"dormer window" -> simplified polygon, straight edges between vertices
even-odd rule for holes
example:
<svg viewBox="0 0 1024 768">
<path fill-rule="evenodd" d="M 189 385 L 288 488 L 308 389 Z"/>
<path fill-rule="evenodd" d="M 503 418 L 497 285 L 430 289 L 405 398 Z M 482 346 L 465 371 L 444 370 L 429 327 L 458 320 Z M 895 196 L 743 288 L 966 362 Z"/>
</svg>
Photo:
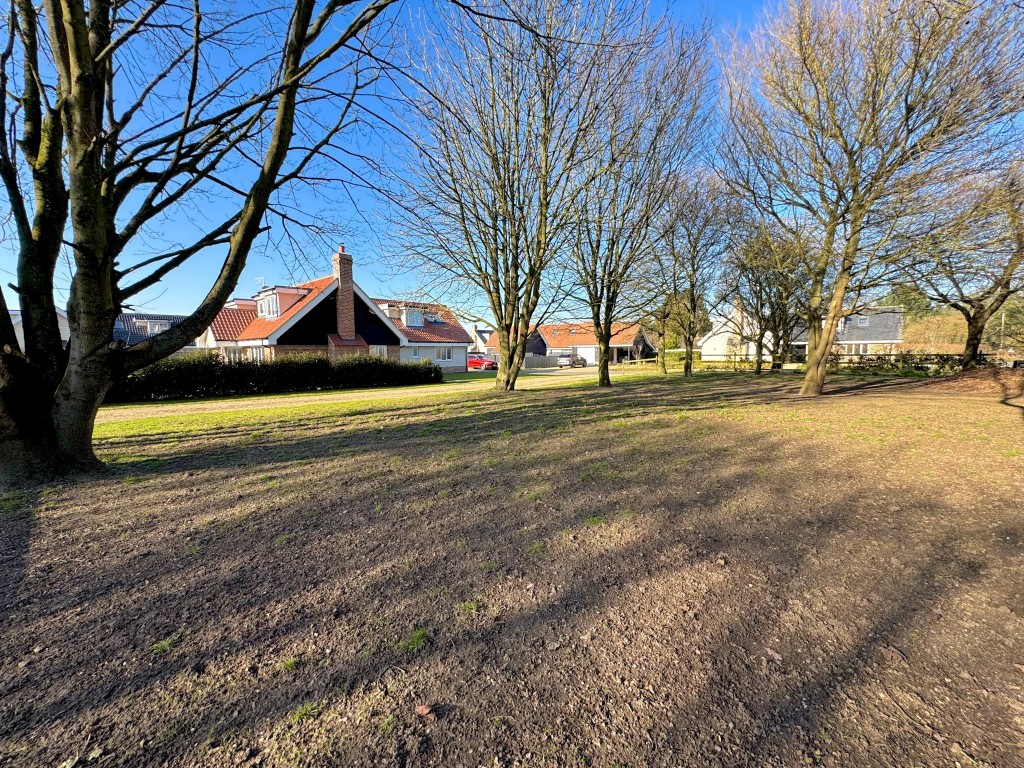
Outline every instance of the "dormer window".
<svg viewBox="0 0 1024 768">
<path fill-rule="evenodd" d="M 423 327 L 423 311 L 407 309 L 405 312 L 404 324 L 408 327 Z"/>
<path fill-rule="evenodd" d="M 257 305 L 257 313 L 259 317 L 272 318 L 276 318 L 279 313 L 279 302 L 277 294 L 272 294 L 258 300 Z"/>
<path fill-rule="evenodd" d="M 858 316 L 858 327 L 869 327 L 869 318 L 865 316 Z"/>
</svg>

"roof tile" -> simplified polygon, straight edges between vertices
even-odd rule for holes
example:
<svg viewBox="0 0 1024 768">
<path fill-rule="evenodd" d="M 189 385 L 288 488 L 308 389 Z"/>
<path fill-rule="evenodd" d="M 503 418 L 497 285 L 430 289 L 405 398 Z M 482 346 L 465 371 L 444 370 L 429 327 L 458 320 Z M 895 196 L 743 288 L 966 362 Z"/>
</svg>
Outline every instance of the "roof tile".
<svg viewBox="0 0 1024 768">
<path fill-rule="evenodd" d="M 245 309 L 224 307 L 214 319 L 210 327 L 214 337 L 218 341 L 228 341 L 237 340 L 244 330 L 258 317 L 255 309 Z"/>
<path fill-rule="evenodd" d="M 536 330 L 540 333 L 549 349 L 567 349 L 577 347 L 597 346 L 597 340 L 592 323 L 563 323 L 561 324 L 546 324 L 537 326 Z M 618 322 L 612 324 L 611 346 L 632 346 L 641 330 L 639 323 Z M 492 332 L 486 343 L 487 348 L 498 348 L 497 332 Z"/>
<path fill-rule="evenodd" d="M 425 319 L 423 328 L 411 328 L 404 325 L 400 319 L 390 318 L 391 322 L 413 343 L 431 343 L 472 344 L 472 339 L 449 308 L 439 304 L 375 298 L 373 302 L 382 309 L 388 305 L 400 305 L 436 315 L 442 322 L 432 322 Z"/>
</svg>

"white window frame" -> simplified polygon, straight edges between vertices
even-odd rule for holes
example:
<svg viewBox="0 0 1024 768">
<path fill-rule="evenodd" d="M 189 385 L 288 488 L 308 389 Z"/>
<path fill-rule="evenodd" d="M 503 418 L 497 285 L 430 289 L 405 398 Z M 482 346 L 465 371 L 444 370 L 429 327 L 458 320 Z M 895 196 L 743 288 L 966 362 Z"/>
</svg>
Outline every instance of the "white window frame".
<svg viewBox="0 0 1024 768">
<path fill-rule="evenodd" d="M 439 347 L 435 349 L 436 354 L 434 359 L 437 361 L 449 361 L 453 360 L 453 351 L 452 347 Z"/>
<path fill-rule="evenodd" d="M 858 316 L 858 327 L 869 327 L 869 318 L 865 316 Z"/>
<path fill-rule="evenodd" d="M 409 327 L 423 327 L 424 321 L 423 316 L 423 312 L 419 310 L 410 310 L 406 310 L 406 320 L 405 324 Z"/>
<path fill-rule="evenodd" d="M 370 354 L 374 356 L 385 358 L 389 357 L 388 352 L 388 345 L 372 345 L 370 348 Z"/>
<path fill-rule="evenodd" d="M 257 308 L 258 316 L 272 319 L 278 317 L 279 313 L 279 302 L 277 294 L 273 294 L 259 300 Z"/>
<path fill-rule="evenodd" d="M 413 360 L 414 359 L 419 359 L 420 355 L 420 348 L 417 346 L 413 346 L 412 348 L 411 346 Z"/>
</svg>

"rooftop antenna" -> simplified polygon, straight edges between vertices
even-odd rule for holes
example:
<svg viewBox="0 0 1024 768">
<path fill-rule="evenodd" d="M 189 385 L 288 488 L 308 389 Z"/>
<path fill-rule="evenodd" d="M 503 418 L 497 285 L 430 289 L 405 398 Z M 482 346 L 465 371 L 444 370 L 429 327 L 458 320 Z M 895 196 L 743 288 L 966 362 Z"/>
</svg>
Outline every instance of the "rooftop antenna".
<svg viewBox="0 0 1024 768">
<path fill-rule="evenodd" d="M 254 279 L 261 291 L 265 288 L 265 278 L 263 277 L 258 277 Z"/>
</svg>

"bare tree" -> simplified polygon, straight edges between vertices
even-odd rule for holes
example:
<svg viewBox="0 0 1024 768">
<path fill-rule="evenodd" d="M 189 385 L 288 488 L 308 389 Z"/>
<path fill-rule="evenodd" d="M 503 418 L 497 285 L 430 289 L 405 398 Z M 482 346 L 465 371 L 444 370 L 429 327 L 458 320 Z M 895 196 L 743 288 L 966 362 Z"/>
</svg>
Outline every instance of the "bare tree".
<svg viewBox="0 0 1024 768">
<path fill-rule="evenodd" d="M 808 365 L 802 393 L 816 395 L 823 391 L 829 349 L 850 296 L 865 290 L 892 255 L 893 235 L 921 190 L 947 183 L 968 168 L 986 164 L 1008 140 L 1014 116 L 1020 112 L 1024 48 L 1020 9 L 1009 3 L 935 3 L 922 0 L 870 0 L 827 3 L 810 0 L 790 0 L 777 16 L 768 20 L 749 43 L 736 43 L 726 69 L 729 130 L 721 145 L 724 175 L 759 211 L 809 244 L 805 266 L 808 277 Z"/>
<path fill-rule="evenodd" d="M 395 0 L 318 2 L 307 0 L 246 10 L 229 3 L 111 2 L 107 0 L 44 0 L 38 8 L 26 0 L 12 2 L 0 58 L 0 125 L 0 175 L 19 241 L 17 294 L 24 321 L 24 349 L 16 342 L 4 300 L 0 296 L 0 476 L 9 481 L 35 470 L 60 470 L 96 464 L 91 435 L 98 406 L 115 378 L 165 357 L 196 338 L 207 327 L 234 288 L 251 248 L 271 217 L 298 222 L 279 195 L 298 183 L 324 181 L 325 163 L 344 158 L 335 140 L 355 118 L 356 95 L 374 78 L 371 26 Z M 177 326 L 127 349 L 113 340 L 114 319 L 138 295 L 201 254 L 219 254 L 220 271 L 194 311 Z M 63 245 L 74 264 L 68 309 L 71 338 L 65 353 L 58 333 L 53 277 Z M 174 215 L 189 225 L 164 230 Z"/>
<path fill-rule="evenodd" d="M 633 22 L 639 7 L 628 3 L 608 9 L 604 3 L 562 0 L 530 0 L 516 5 L 517 26 L 487 15 L 446 14 L 445 35 L 432 46 L 420 77 L 421 87 L 410 132 L 417 146 L 402 171 L 402 191 L 396 196 L 401 208 L 402 256 L 405 267 L 448 295 L 476 291 L 485 295 L 499 341 L 498 389 L 513 391 L 525 356 L 527 340 L 544 312 L 563 295 L 564 257 L 581 196 L 593 180 L 586 175 L 595 124 L 603 108 L 605 52 Z"/>
<path fill-rule="evenodd" d="M 793 337 L 806 314 L 802 292 L 808 283 L 801 265 L 806 262 L 799 250 L 801 244 L 783 232 L 775 231 L 766 223 L 760 222 L 750 227 L 744 238 L 733 251 L 727 269 L 726 294 L 738 314 L 735 330 L 742 341 L 755 343 L 755 372 L 761 374 L 766 344 L 775 369 L 788 360 Z"/>
<path fill-rule="evenodd" d="M 1024 179 L 1019 168 L 1013 168 L 996 181 L 968 182 L 952 185 L 933 206 L 935 214 L 924 218 L 934 223 L 927 232 L 916 239 L 905 269 L 916 286 L 930 301 L 953 308 L 963 316 L 967 324 L 967 336 L 960 362 L 964 368 L 976 367 L 988 323 L 1008 299 L 1024 290 Z"/>
<path fill-rule="evenodd" d="M 728 189 L 712 174 L 691 169 L 686 177 L 677 177 L 672 186 L 672 196 L 660 246 L 655 253 L 649 273 L 652 286 L 660 292 L 651 315 L 658 330 L 660 367 L 664 370 L 662 345 L 669 325 L 677 332 L 684 348 L 684 376 L 692 377 L 694 351 L 697 339 L 709 324 L 711 315 L 720 301 L 719 278 L 734 237 L 734 223 L 738 218 L 738 205 Z"/>
<path fill-rule="evenodd" d="M 680 174 L 702 145 L 710 119 L 707 101 L 710 83 L 710 63 L 707 26 L 691 31 L 647 29 L 640 25 L 619 46 L 605 48 L 602 107 L 593 126 L 592 146 L 596 148 L 585 165 L 585 176 L 592 180 L 578 197 L 578 216 L 571 249 L 576 284 L 587 304 L 598 345 L 598 386 L 610 386 L 610 345 L 615 323 L 630 315 L 636 319 L 638 304 L 646 310 L 651 292 L 637 282 L 635 273 L 662 248 L 658 224 L 667 208 L 674 205 L 672 179 Z"/>
</svg>

